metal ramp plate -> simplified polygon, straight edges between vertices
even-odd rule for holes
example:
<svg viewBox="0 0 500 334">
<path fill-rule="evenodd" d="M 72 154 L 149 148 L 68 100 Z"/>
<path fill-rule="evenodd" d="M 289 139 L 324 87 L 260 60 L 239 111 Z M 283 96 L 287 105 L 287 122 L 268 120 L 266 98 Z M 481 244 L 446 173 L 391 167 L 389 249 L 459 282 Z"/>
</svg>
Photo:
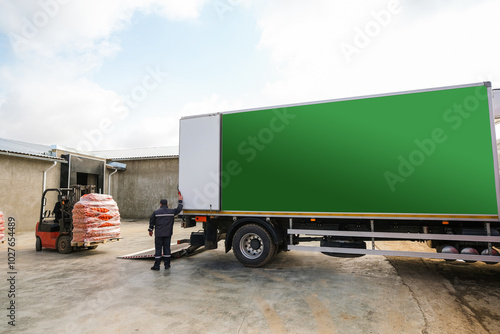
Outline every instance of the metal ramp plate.
<svg viewBox="0 0 500 334">
<path fill-rule="evenodd" d="M 155 248 L 150 248 L 152 249 L 148 249 L 130 254 L 119 256 L 116 258 L 123 259 L 137 259 L 154 258 Z M 171 257 L 174 258 L 180 257 L 182 255 L 183 251 L 187 249 L 190 245 L 188 244 L 171 244 Z"/>
</svg>

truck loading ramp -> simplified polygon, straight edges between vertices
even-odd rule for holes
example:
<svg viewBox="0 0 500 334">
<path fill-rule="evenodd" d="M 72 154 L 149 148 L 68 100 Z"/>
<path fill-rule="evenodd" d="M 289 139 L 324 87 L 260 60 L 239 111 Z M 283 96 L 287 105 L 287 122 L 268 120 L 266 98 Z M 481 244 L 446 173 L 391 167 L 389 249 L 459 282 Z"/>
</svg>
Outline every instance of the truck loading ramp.
<svg viewBox="0 0 500 334">
<path fill-rule="evenodd" d="M 193 246 L 188 243 L 183 243 L 179 244 L 174 242 L 171 246 L 171 258 L 179 258 L 185 255 L 192 254 L 198 247 L 194 248 Z M 117 258 L 122 259 L 139 259 L 154 258 L 155 248 L 151 248 L 137 252 L 117 257 Z"/>
</svg>

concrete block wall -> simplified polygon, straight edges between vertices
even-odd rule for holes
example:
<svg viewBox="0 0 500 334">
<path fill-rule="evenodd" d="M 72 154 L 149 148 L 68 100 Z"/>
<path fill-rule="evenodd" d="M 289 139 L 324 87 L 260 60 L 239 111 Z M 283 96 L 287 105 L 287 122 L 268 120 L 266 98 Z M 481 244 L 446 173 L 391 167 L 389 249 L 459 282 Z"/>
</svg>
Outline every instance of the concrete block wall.
<svg viewBox="0 0 500 334">
<path fill-rule="evenodd" d="M 13 217 L 16 221 L 16 232 L 34 231 L 37 222 L 39 218 L 41 199 L 43 188 L 43 172 L 52 166 L 54 162 L 27 158 L 16 157 L 4 155 L 0 155 L 0 211 L 4 212 L 4 217 L 7 222 L 8 217 Z M 47 172 L 46 188 L 50 188 L 59 187 L 60 163 L 58 162 L 56 167 Z"/>
<path fill-rule="evenodd" d="M 177 192 L 179 169 L 179 158 L 162 158 L 160 159 L 145 159 L 120 161 L 127 164 L 126 171 L 119 171 L 111 176 L 111 194 L 117 203 L 120 211 L 121 217 L 125 219 L 142 219 L 149 218 L 153 211 L 158 208 L 160 199 L 165 198 L 169 201 L 169 207 L 176 207 L 178 203 L 178 197 Z M 108 175 L 113 171 L 107 170 L 105 183 L 107 188 L 108 180 Z"/>
</svg>

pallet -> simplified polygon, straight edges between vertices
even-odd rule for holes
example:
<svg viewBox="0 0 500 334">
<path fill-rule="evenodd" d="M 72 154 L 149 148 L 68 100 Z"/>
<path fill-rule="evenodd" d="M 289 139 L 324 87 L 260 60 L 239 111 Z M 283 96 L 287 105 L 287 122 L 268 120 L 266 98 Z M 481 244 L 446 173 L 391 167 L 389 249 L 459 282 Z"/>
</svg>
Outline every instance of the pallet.
<svg viewBox="0 0 500 334">
<path fill-rule="evenodd" d="M 106 239 L 94 241 L 75 242 L 71 242 L 71 246 L 84 247 L 94 246 L 97 245 L 109 242 L 119 241 L 122 238 L 109 238 L 111 239 Z"/>
</svg>

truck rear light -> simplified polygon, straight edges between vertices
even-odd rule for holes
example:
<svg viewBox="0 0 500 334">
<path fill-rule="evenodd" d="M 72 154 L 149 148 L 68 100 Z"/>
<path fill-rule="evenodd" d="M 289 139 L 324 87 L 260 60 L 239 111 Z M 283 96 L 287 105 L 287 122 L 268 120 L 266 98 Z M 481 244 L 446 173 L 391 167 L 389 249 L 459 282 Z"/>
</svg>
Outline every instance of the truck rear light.
<svg viewBox="0 0 500 334">
<path fill-rule="evenodd" d="M 207 217 L 205 216 L 196 216 L 195 219 L 196 222 L 205 222 L 207 221 Z"/>
</svg>

